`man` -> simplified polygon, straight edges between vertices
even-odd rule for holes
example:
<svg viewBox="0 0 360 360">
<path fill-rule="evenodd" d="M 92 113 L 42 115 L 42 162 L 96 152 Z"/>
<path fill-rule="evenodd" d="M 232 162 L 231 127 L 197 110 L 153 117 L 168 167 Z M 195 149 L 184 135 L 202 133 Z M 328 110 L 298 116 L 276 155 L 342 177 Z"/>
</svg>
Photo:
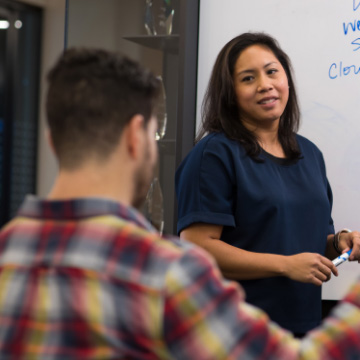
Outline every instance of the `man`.
<svg viewBox="0 0 360 360">
<path fill-rule="evenodd" d="M 47 106 L 50 142 L 59 162 L 59 174 L 47 199 L 28 197 L 13 220 L 3 228 L 0 234 L 0 359 L 7 359 L 287 359 L 360 358 L 360 283 L 356 284 L 326 323 L 301 342 L 269 320 L 263 312 L 245 303 L 243 293 L 236 283 L 223 280 L 212 258 L 199 248 L 184 241 L 162 239 L 136 209 L 141 205 L 148 188 L 157 156 L 155 137 L 156 127 L 156 102 L 160 85 L 154 76 L 129 59 L 102 50 L 70 49 L 64 53 L 50 73 Z"/>
</svg>

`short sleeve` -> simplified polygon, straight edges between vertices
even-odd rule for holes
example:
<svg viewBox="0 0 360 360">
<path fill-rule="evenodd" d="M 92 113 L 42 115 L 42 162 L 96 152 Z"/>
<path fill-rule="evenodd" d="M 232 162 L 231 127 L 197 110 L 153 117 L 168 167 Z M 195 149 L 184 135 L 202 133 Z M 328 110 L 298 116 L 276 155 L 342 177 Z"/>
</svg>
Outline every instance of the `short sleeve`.
<svg viewBox="0 0 360 360">
<path fill-rule="evenodd" d="M 204 223 L 228 226 L 235 226 L 234 211 L 234 192 L 236 187 L 234 163 L 234 144 L 219 135 L 213 135 L 204 139 L 195 146 L 177 170 L 175 179 L 178 204 L 178 223 L 177 232 L 179 233 L 184 229 L 194 223 Z"/>
</svg>

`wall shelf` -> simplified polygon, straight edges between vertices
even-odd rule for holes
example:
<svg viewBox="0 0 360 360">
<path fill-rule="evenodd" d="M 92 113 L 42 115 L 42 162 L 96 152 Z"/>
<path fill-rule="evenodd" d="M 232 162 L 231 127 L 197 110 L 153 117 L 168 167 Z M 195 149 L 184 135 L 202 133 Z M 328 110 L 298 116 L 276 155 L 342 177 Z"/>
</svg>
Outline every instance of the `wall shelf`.
<svg viewBox="0 0 360 360">
<path fill-rule="evenodd" d="M 158 35 L 154 36 L 150 35 L 145 35 L 141 36 L 126 36 L 122 38 L 136 43 L 149 48 L 164 51 L 169 52 L 173 54 L 178 54 L 179 48 L 179 35 Z"/>
</svg>

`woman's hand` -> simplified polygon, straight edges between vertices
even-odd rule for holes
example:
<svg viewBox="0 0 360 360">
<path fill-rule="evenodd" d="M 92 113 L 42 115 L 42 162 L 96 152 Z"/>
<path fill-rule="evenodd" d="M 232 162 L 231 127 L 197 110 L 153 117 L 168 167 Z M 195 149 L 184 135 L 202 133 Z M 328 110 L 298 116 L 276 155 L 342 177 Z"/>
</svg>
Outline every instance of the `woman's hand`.
<svg viewBox="0 0 360 360">
<path fill-rule="evenodd" d="M 352 252 L 349 258 L 349 261 L 358 261 L 360 264 L 360 232 L 358 231 L 351 231 L 353 232 L 345 233 L 347 232 L 342 232 L 339 236 L 339 246 L 343 253 L 348 251 L 348 250 L 352 249 Z"/>
<path fill-rule="evenodd" d="M 320 286 L 331 278 L 332 273 L 336 276 L 338 276 L 338 272 L 336 266 L 327 258 L 316 253 L 302 253 L 294 255 L 285 257 L 286 271 L 285 275 L 291 279 L 305 283 L 311 283 Z"/>
</svg>

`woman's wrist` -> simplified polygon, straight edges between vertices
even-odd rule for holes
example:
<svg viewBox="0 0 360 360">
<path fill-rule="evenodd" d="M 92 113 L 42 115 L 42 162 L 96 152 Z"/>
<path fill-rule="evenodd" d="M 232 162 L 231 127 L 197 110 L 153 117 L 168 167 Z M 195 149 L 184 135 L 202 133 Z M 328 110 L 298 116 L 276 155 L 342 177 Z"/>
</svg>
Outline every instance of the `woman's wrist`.
<svg viewBox="0 0 360 360">
<path fill-rule="evenodd" d="M 349 229 L 345 228 L 334 234 L 333 242 L 333 246 L 336 251 L 338 254 L 342 254 L 342 251 L 339 246 L 340 239 L 340 235 L 343 233 L 349 233 L 352 231 Z"/>
</svg>

